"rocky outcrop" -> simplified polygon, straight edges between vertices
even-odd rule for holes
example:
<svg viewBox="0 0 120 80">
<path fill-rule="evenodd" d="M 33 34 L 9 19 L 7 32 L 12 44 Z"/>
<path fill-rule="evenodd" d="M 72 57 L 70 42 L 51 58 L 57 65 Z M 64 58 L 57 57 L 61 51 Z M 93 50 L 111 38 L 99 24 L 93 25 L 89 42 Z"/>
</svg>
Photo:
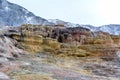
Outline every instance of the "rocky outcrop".
<svg viewBox="0 0 120 80">
<path fill-rule="evenodd" d="M 2 30 L 0 36 L 0 80 L 10 80 L 10 76 L 9 78 L 5 73 L 7 73 L 9 70 L 18 69 L 18 66 L 20 66 L 16 63 L 11 62 L 16 60 L 16 59 L 21 57 L 27 53 L 27 52 L 22 49 L 21 49 L 17 47 L 18 43 L 15 39 L 13 39 L 5 34 L 6 32 L 7 34 L 7 30 L 3 31 L 5 30 Z"/>
<path fill-rule="evenodd" d="M 73 45 L 77 47 L 78 48 L 80 48 L 78 49 L 77 49 L 79 54 L 82 53 L 82 52 L 84 50 L 87 51 L 83 53 L 86 54 L 87 54 L 88 51 L 91 55 L 91 56 L 93 55 L 94 56 L 109 57 L 107 58 L 115 57 L 116 55 L 116 53 L 119 49 L 119 45 L 120 47 L 119 42 L 120 44 L 119 40 L 120 36 L 117 36 L 111 35 L 108 33 L 100 31 L 96 32 L 92 32 L 89 30 L 85 28 L 78 27 L 76 28 L 69 28 L 61 29 L 55 28 L 53 31 L 52 38 L 54 38 L 58 39 L 59 42 L 64 43 L 71 45 Z M 65 53 L 67 53 L 68 55 L 69 51 L 72 53 L 72 49 L 70 47 L 68 48 L 67 46 L 67 49 L 63 49 L 62 51 L 64 52 L 64 50 L 66 50 Z M 80 50 L 81 51 L 80 53 L 79 50 Z M 81 49 L 83 50 L 81 50 L 80 49 Z"/>
<path fill-rule="evenodd" d="M 76 56 L 80 57 L 84 56 L 88 56 L 89 54 L 90 53 L 85 50 L 79 49 L 76 47 L 76 45 L 79 46 L 78 44 L 83 44 L 85 39 L 89 32 L 89 30 L 82 28 L 77 28 L 71 29 L 73 28 L 65 29 L 59 29 L 55 27 L 44 26 L 34 25 L 24 25 L 18 28 L 18 30 L 19 32 L 16 31 L 16 33 L 11 33 L 10 35 L 10 32 L 8 36 L 18 41 L 20 43 L 16 46 L 27 51 L 31 53 L 44 52 L 48 52 L 63 56 L 63 55 Z M 63 37 L 60 42 L 60 38 L 63 34 Z M 67 45 L 65 49 L 64 42 Z M 70 46 L 68 45 L 70 42 Z M 8 30 L 10 31 L 12 30 Z M 15 32 L 14 30 L 13 32 Z M 74 52 L 75 51 L 77 52 Z"/>
<path fill-rule="evenodd" d="M 13 76 L 11 77 L 16 80 L 26 79 L 24 80 L 31 79 L 41 79 L 46 80 L 46 79 L 50 80 L 54 78 L 55 79 L 66 79 L 70 80 L 74 79 L 72 77 L 76 78 L 77 79 L 81 79 L 81 77 L 86 80 L 88 79 L 93 80 L 91 79 L 104 80 L 108 80 L 108 77 L 115 79 L 115 78 L 112 77 L 117 77 L 116 79 L 120 77 L 119 72 L 120 74 L 119 67 L 119 55 L 120 49 L 119 40 L 119 36 L 114 36 L 107 33 L 101 32 L 92 32 L 89 30 L 85 28 L 63 28 L 57 26 L 53 27 L 48 26 L 32 25 L 28 24 L 30 25 L 24 25 L 20 27 L 14 28 L 9 28 L 3 32 L 1 32 L 0 41 L 0 71 L 5 73 L 4 75 L 0 74 L 5 78 L 3 79 L 8 78 L 7 75 Z M 27 54 L 22 56 L 21 54 L 25 53 L 26 51 L 30 54 Z M 90 77 L 93 76 L 93 75 L 98 77 Z M 45 75 L 44 75 L 40 73 L 45 73 Z M 101 75 L 105 77 L 101 78 Z M 18 57 L 23 57 L 21 58 Z M 51 74 L 49 75 L 46 74 Z"/>
<path fill-rule="evenodd" d="M 43 52 L 47 52 L 54 53 L 58 55 L 65 56 L 65 55 L 81 57 L 84 56 L 95 56 L 108 57 L 116 56 L 116 53 L 119 49 L 119 36 L 113 36 L 107 33 L 103 32 L 92 32 L 88 29 L 80 27 L 72 28 L 62 28 L 57 26 L 57 27 L 44 26 L 36 25 L 32 25 L 28 24 L 30 25 L 24 25 L 18 28 L 18 32 L 10 35 L 8 35 L 19 42 L 19 43 L 18 47 L 23 49 L 31 53 Z"/>
<path fill-rule="evenodd" d="M 20 55 L 24 53 L 24 51 L 16 47 L 17 43 L 16 41 L 9 38 L 5 36 L 2 36 L 1 34 L 0 39 L 0 56 L 3 57 L 10 59 L 13 58 L 14 60 L 14 57 L 20 57 Z"/>
<path fill-rule="evenodd" d="M 85 39 L 86 39 L 86 36 L 89 36 L 90 32 L 91 31 L 85 28 L 79 27 L 75 27 L 77 28 L 69 28 L 61 29 L 57 28 L 53 29 L 52 33 L 52 37 L 50 38 L 54 38 L 58 40 L 59 42 L 64 43 L 69 43 L 75 45 L 73 44 L 78 45 L 79 45 L 83 44 Z"/>
</svg>

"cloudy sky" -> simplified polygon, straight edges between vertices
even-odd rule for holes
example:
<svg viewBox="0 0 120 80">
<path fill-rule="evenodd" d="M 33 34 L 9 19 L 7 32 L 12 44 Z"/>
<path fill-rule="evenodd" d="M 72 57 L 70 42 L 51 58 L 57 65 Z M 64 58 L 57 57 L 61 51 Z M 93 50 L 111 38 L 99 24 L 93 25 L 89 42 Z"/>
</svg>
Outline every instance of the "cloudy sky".
<svg viewBox="0 0 120 80">
<path fill-rule="evenodd" d="M 13 3 L 19 4 L 20 5 L 32 12 L 36 15 L 47 19 L 59 19 L 75 23 L 84 24 L 90 24 L 96 26 L 98 26 L 108 24 L 120 24 L 120 0 L 7 0 Z"/>
</svg>

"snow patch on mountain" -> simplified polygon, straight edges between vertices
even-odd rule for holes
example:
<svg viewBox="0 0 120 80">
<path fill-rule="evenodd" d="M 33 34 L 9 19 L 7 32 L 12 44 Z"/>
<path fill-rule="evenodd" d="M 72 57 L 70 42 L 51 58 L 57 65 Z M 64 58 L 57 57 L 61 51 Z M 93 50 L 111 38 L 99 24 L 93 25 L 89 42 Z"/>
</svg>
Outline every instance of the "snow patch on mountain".
<svg viewBox="0 0 120 80">
<path fill-rule="evenodd" d="M 114 24 L 105 25 L 97 27 L 97 26 L 88 25 L 84 25 L 76 24 L 70 22 L 66 22 L 58 19 L 49 19 L 48 21 L 53 23 L 57 25 L 58 24 L 62 24 L 66 27 L 82 27 L 87 28 L 94 32 L 99 31 L 107 32 L 108 33 L 114 35 L 120 35 L 120 25 Z"/>
<path fill-rule="evenodd" d="M 48 22 L 46 19 L 36 16 L 31 12 L 30 12 L 26 9 L 16 4 L 11 3 L 5 0 L 0 0 L 0 26 L 18 26 L 24 24 L 30 24 L 45 25 L 53 25 L 53 23 Z"/>
<path fill-rule="evenodd" d="M 52 26 L 57 25 L 64 25 L 66 27 L 82 27 L 90 29 L 92 31 L 100 31 L 107 32 L 114 35 L 120 35 L 120 25 L 113 24 L 96 27 L 91 25 L 83 25 L 75 24 L 70 22 L 62 21 L 64 20 L 55 19 L 51 19 L 47 20 L 38 16 L 36 16 L 31 12 L 30 12 L 26 9 L 16 4 L 11 3 L 6 0 L 0 0 L 0 27 L 3 26 L 19 26 L 23 24 L 29 24 L 44 25 L 48 25 Z"/>
<path fill-rule="evenodd" d="M 97 29 L 104 32 L 107 32 L 111 34 L 118 35 L 120 35 L 120 25 L 112 24 L 108 25 L 101 26 Z"/>
<path fill-rule="evenodd" d="M 48 21 L 55 24 L 56 25 L 64 25 L 66 27 L 78 27 L 79 25 L 80 24 L 69 23 L 71 22 L 66 22 L 62 20 L 56 19 L 48 19 Z"/>
</svg>

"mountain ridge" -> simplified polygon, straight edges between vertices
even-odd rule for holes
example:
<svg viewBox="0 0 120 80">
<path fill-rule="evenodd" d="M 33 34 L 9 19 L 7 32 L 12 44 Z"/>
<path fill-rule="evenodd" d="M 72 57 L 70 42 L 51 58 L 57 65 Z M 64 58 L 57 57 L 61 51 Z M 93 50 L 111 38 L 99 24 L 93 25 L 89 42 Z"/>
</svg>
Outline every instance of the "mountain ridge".
<svg viewBox="0 0 120 80">
<path fill-rule="evenodd" d="M 0 6 L 1 4 L 0 9 L 0 25 L 3 26 L 18 26 L 22 24 L 31 24 L 46 25 L 52 25 L 54 24 L 50 23 L 45 19 L 38 16 L 35 16 L 34 14 L 23 7 L 13 3 L 11 3 L 6 0 L 0 0 Z"/>
<path fill-rule="evenodd" d="M 13 3 L 9 2 L 6 0 L 0 0 L 0 27 L 3 26 L 19 26 L 23 24 L 28 24 L 43 25 L 48 25 L 52 26 L 57 25 L 61 25 L 61 24 L 65 27 L 82 27 L 90 29 L 92 31 L 100 31 L 107 32 L 113 35 L 120 35 L 120 25 L 118 24 L 112 24 L 100 26 L 96 27 L 91 25 L 85 25 L 77 24 L 69 22 L 63 21 L 64 20 L 54 19 L 48 19 L 48 20 L 44 18 L 37 16 L 23 7 Z"/>
<path fill-rule="evenodd" d="M 82 27 L 87 28 L 94 32 L 99 31 L 107 32 L 108 33 L 114 35 L 120 35 L 120 24 L 111 24 L 99 26 L 85 25 L 75 24 L 70 22 L 66 22 L 58 19 L 51 19 L 47 21 L 54 23 L 55 24 L 62 24 L 66 27 Z"/>
</svg>

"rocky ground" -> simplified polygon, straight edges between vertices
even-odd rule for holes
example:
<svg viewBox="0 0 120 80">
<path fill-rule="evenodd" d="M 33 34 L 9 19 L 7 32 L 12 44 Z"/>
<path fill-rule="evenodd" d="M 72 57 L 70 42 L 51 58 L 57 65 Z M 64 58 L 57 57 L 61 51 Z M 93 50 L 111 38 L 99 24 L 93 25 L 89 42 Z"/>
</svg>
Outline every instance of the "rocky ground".
<svg viewBox="0 0 120 80">
<path fill-rule="evenodd" d="M 71 28 L 57 27 L 59 26 L 54 27 L 46 26 L 32 25 L 28 24 L 30 25 L 24 25 L 20 27 L 3 29 L 1 30 L 0 39 L 0 80 L 120 80 L 120 36 L 110 35 L 108 33 L 100 32 L 92 32 L 88 29 L 80 27 L 81 28 Z"/>
<path fill-rule="evenodd" d="M 81 58 L 59 57 L 52 55 L 51 55 L 47 53 L 36 53 L 38 54 L 30 55 L 25 55 L 21 58 L 17 58 L 15 61 L 11 61 L 8 63 L 13 63 L 9 65 L 13 65 L 8 69 L 10 70 L 5 71 L 6 75 L 1 72 L 1 74 L 4 76 L 0 76 L 1 79 L 0 80 L 4 77 L 5 79 L 2 80 L 119 80 L 120 78 L 120 64 L 117 59 L 115 59 L 111 61 L 105 61 L 98 57 L 91 57 Z"/>
</svg>

